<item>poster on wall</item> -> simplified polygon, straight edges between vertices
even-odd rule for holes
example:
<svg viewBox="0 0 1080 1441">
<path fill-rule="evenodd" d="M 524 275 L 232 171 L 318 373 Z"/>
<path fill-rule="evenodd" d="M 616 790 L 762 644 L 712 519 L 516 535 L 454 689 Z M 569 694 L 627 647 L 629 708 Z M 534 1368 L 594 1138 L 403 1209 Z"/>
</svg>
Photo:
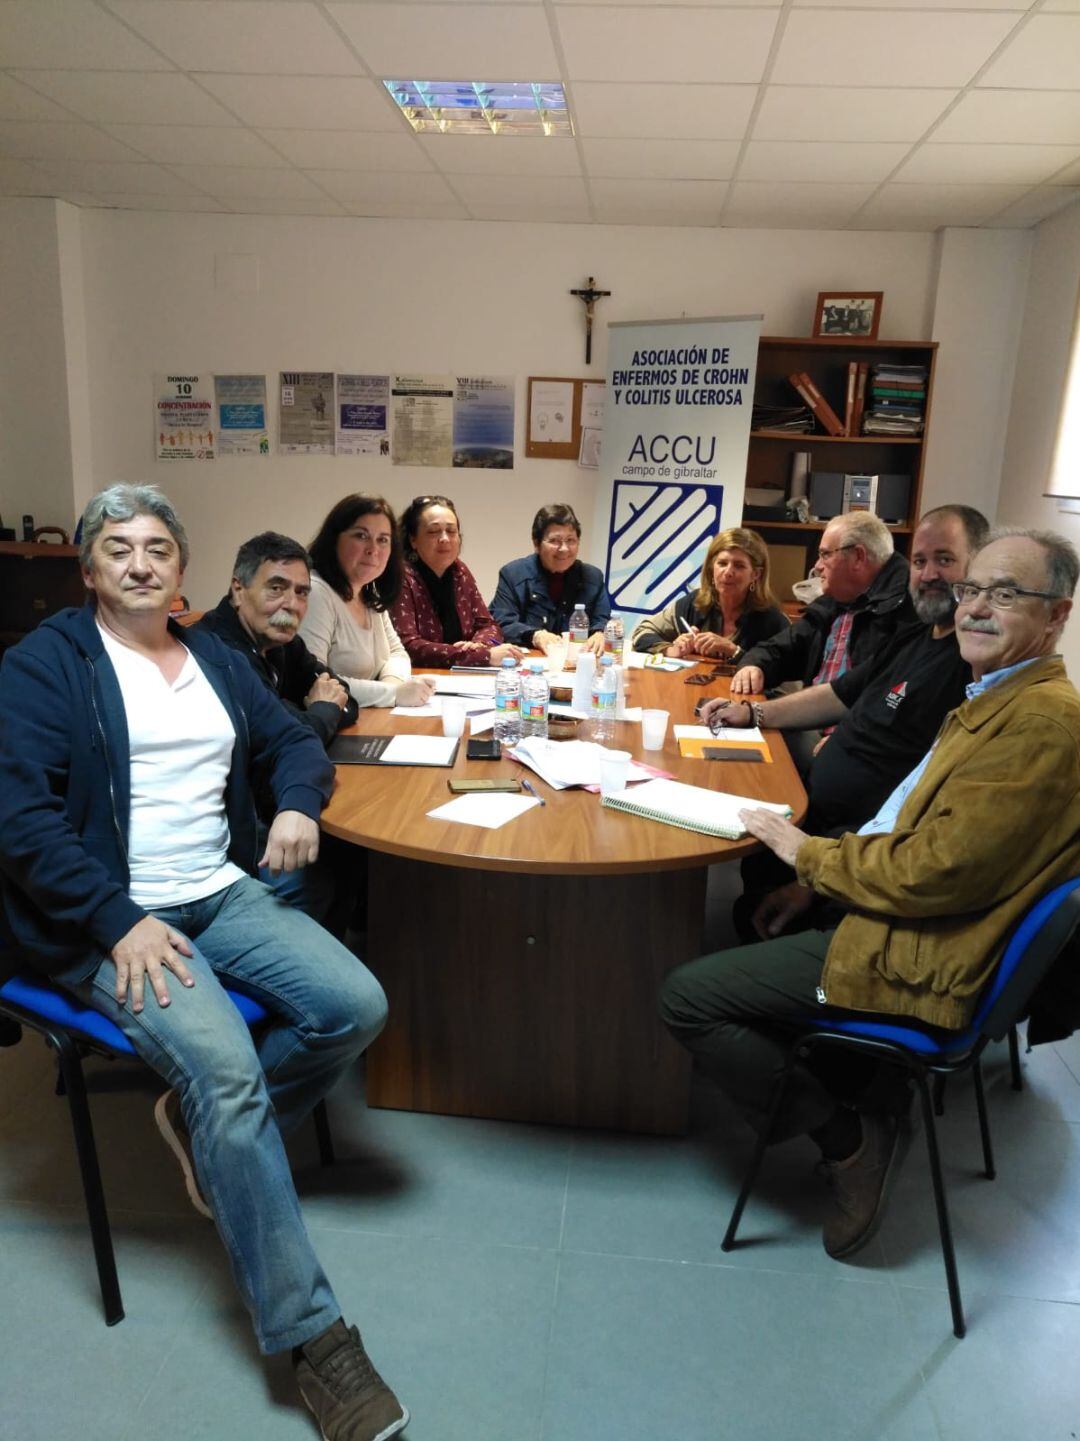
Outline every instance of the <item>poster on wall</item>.
<svg viewBox="0 0 1080 1441">
<path fill-rule="evenodd" d="M 213 401 L 209 377 L 192 375 L 154 374 L 155 415 L 155 453 L 158 460 L 213 460 L 215 456 L 215 435 L 213 421 Z"/>
<path fill-rule="evenodd" d="M 448 467 L 452 464 L 453 441 L 453 418 L 455 387 L 453 377 L 441 375 L 394 375 L 391 388 L 391 452 L 393 465 L 440 466 Z"/>
<path fill-rule="evenodd" d="M 279 379 L 279 448 L 283 454 L 334 455 L 334 372 L 281 372 Z"/>
<path fill-rule="evenodd" d="M 218 434 L 217 441 L 218 455 L 222 457 L 230 455 L 265 455 L 269 453 L 269 438 L 266 419 L 267 401 L 266 375 L 215 375 L 214 382 Z"/>
<path fill-rule="evenodd" d="M 548 444 L 566 444 L 571 441 L 573 432 L 572 426 L 574 383 L 570 380 L 535 380 L 532 386 L 530 396 L 530 434 L 535 440 Z"/>
<path fill-rule="evenodd" d="M 512 469 L 514 465 L 514 418 L 515 388 L 513 378 L 460 377 L 456 378 L 453 419 L 453 467 L 458 468 L 487 468 Z"/>
<path fill-rule="evenodd" d="M 338 374 L 336 378 L 336 450 L 338 455 L 366 455 L 389 456 L 390 448 L 388 423 L 389 407 L 389 375 Z"/>
<path fill-rule="evenodd" d="M 579 467 L 598 470 L 600 463 L 606 386 L 601 383 L 585 383 L 582 388 L 581 413 L 580 417 L 581 433 L 578 461 Z"/>
<path fill-rule="evenodd" d="M 629 614 L 653 614 L 697 583 L 708 542 L 719 530 L 741 522 L 745 475 L 761 316 L 619 323 L 609 326 L 609 372 L 595 515 L 596 529 L 604 539 L 606 580 L 615 608 Z"/>
</svg>

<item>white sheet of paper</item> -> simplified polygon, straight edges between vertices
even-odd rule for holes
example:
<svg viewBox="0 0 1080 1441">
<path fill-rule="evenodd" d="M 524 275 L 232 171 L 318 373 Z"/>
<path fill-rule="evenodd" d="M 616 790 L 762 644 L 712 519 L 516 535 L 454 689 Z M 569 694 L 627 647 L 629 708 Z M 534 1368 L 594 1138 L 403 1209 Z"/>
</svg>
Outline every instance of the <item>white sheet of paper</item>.
<svg viewBox="0 0 1080 1441">
<path fill-rule="evenodd" d="M 402 715 L 417 718 L 433 716 L 440 716 L 442 712 L 440 698 L 434 695 L 425 705 L 411 707 L 403 706 L 394 706 L 390 713 L 394 715 Z"/>
<path fill-rule="evenodd" d="M 510 793 L 476 793 L 459 796 L 427 813 L 429 817 L 493 829 L 498 828 L 539 804 L 538 800 L 530 796 Z"/>
<path fill-rule="evenodd" d="M 455 673 L 434 676 L 436 695 L 445 694 L 472 697 L 485 697 L 490 698 L 494 696 L 495 677 L 491 674 L 469 675 Z"/>
<path fill-rule="evenodd" d="M 439 736 L 398 734 L 394 736 L 380 758 L 380 763 L 450 765 L 459 738 Z"/>
<path fill-rule="evenodd" d="M 494 710 L 480 713 L 474 715 L 470 713 L 469 724 L 469 730 L 470 736 L 477 736 L 485 733 L 493 728 L 495 716 Z"/>
<path fill-rule="evenodd" d="M 594 742 L 573 740 L 561 742 L 528 737 L 513 749 L 511 756 L 532 769 L 555 790 L 576 786 L 598 785 L 600 781 L 600 761 L 605 748 Z M 651 773 L 632 761 L 628 773 L 628 782 L 643 781 L 651 778 Z"/>
<path fill-rule="evenodd" d="M 760 729 L 753 727 L 744 728 L 726 727 L 716 734 L 707 725 L 675 725 L 672 730 L 677 741 L 680 738 L 713 739 L 717 740 L 742 741 L 749 743 L 763 743 L 763 737 Z"/>
</svg>

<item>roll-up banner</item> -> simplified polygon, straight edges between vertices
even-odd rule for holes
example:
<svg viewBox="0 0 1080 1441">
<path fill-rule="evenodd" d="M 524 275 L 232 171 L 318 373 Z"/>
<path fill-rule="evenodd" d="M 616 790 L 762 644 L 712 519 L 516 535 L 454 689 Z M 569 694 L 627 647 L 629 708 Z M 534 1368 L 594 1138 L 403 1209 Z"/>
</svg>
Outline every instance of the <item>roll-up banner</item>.
<svg viewBox="0 0 1080 1441">
<path fill-rule="evenodd" d="M 741 523 L 750 422 L 762 315 L 704 319 L 617 323 L 609 326 L 609 364 L 603 438 L 594 524 L 604 543 L 605 576 L 615 609 L 628 615 L 651 615 L 697 584 L 708 544 L 718 531 Z"/>
</svg>

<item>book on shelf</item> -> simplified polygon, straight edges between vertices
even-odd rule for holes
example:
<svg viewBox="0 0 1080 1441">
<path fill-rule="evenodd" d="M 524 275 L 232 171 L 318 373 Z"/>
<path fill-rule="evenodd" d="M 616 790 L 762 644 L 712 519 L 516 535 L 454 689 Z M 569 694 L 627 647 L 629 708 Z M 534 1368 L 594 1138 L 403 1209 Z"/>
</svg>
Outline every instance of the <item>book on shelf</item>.
<svg viewBox="0 0 1080 1441">
<path fill-rule="evenodd" d="M 870 365 L 866 362 L 857 362 L 855 389 L 854 411 L 852 423 L 852 435 L 857 436 L 862 433 L 862 424 L 865 406 L 866 391 Z"/>
<path fill-rule="evenodd" d="M 806 372 L 793 372 L 789 377 L 789 381 L 813 412 L 815 417 L 830 435 L 836 437 L 845 436 L 845 426 Z"/>
<path fill-rule="evenodd" d="M 753 430 L 780 431 L 796 433 L 812 433 L 814 426 L 813 416 L 809 408 L 803 405 L 785 407 L 760 403 L 755 403 L 752 410 L 751 426 Z"/>
<path fill-rule="evenodd" d="M 847 381 L 844 426 L 846 436 L 858 434 L 854 428 L 855 399 L 859 366 L 858 362 L 849 362 L 847 369 Z"/>
</svg>

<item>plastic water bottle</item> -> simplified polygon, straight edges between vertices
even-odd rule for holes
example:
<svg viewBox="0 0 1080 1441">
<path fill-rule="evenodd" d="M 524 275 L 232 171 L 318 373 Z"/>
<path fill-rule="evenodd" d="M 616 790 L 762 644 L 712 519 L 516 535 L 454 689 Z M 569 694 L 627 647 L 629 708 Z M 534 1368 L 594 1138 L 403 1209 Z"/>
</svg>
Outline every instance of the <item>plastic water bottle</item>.
<svg viewBox="0 0 1080 1441">
<path fill-rule="evenodd" d="M 617 665 L 621 665 L 624 639 L 624 625 L 621 617 L 613 614 L 605 626 L 604 639 L 604 653 L 612 655 L 614 661 Z"/>
<path fill-rule="evenodd" d="M 495 707 L 494 738 L 504 745 L 515 745 L 521 738 L 521 681 L 516 662 L 510 657 L 505 657 L 495 680 Z"/>
<path fill-rule="evenodd" d="M 592 693 L 592 738 L 599 742 L 610 741 L 614 736 L 617 688 L 617 676 L 613 658 L 609 655 L 604 655 L 594 677 Z"/>
<path fill-rule="evenodd" d="M 569 638 L 571 646 L 583 646 L 588 639 L 589 618 L 583 605 L 578 604 L 574 609 L 569 622 Z"/>
<path fill-rule="evenodd" d="M 534 736 L 547 739 L 548 734 L 548 715 L 550 691 L 543 660 L 533 659 L 521 683 L 521 734 L 525 738 Z"/>
</svg>

